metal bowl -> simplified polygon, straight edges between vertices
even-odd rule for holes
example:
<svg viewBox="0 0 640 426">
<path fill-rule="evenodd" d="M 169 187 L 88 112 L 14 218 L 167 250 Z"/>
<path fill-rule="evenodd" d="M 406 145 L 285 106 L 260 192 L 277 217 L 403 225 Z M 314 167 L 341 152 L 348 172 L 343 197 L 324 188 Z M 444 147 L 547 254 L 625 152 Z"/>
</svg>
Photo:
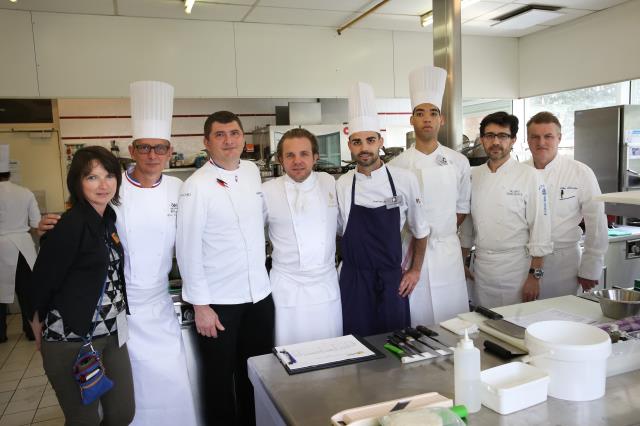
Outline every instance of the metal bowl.
<svg viewBox="0 0 640 426">
<path fill-rule="evenodd" d="M 608 290 L 600 290 L 594 291 L 591 293 L 599 299 L 601 310 L 605 316 L 614 319 L 620 319 L 640 314 L 640 292 L 632 290 L 620 289 L 612 289 Z"/>
</svg>

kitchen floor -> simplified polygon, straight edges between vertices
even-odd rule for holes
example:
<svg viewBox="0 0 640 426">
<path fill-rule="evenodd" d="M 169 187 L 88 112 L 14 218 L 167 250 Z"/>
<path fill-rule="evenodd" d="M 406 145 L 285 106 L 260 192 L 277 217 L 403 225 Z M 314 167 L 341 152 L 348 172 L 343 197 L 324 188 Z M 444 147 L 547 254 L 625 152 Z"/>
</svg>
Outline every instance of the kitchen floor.
<svg viewBox="0 0 640 426">
<path fill-rule="evenodd" d="M 28 341 L 22 332 L 20 315 L 7 315 L 7 331 L 8 341 L 0 345 L 0 426 L 36 425 L 41 426 L 64 426 L 64 416 L 59 406 L 55 393 L 51 387 L 43 370 L 40 352 L 36 351 L 34 342 Z"/>
</svg>

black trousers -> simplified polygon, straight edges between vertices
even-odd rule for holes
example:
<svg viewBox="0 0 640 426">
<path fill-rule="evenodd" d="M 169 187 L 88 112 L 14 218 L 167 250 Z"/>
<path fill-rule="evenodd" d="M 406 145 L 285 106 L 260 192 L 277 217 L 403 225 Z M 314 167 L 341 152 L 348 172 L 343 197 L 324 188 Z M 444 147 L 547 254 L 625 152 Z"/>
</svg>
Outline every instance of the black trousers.
<svg viewBox="0 0 640 426">
<path fill-rule="evenodd" d="M 249 303 L 234 305 L 211 305 L 225 328 L 216 338 L 205 337 L 198 334 L 198 343 L 202 358 L 203 379 L 201 395 L 205 415 L 206 425 L 213 426 L 221 425 L 228 426 L 238 426 L 255 425 L 255 414 L 253 389 L 248 378 L 247 361 L 249 357 L 270 353 L 274 343 L 274 303 L 270 295 L 256 304 Z"/>
<path fill-rule="evenodd" d="M 33 333 L 27 318 L 27 314 L 28 299 L 26 293 L 29 280 L 30 280 L 32 271 L 23 255 L 19 252 L 18 262 L 16 267 L 15 286 L 15 290 L 22 314 L 22 328 L 27 338 L 33 340 Z M 7 336 L 6 333 L 7 323 L 6 325 L 7 304 L 0 304 L 0 341 L 5 340 Z"/>
</svg>

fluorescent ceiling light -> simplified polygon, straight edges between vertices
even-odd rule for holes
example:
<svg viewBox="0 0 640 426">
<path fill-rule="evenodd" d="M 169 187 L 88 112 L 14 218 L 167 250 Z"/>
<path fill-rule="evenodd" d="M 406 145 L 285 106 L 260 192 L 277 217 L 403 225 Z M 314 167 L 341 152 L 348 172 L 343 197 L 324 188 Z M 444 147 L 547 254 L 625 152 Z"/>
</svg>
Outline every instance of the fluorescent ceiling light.
<svg viewBox="0 0 640 426">
<path fill-rule="evenodd" d="M 426 27 L 432 24 L 433 24 L 433 11 L 429 11 L 424 14 L 420 16 L 420 19 L 422 27 Z"/>
<path fill-rule="evenodd" d="M 563 13 L 553 11 L 536 9 L 532 9 L 504 20 L 492 25 L 492 27 L 501 29 L 516 30 L 524 29 L 550 21 L 564 15 Z"/>
<path fill-rule="evenodd" d="M 185 13 L 187 14 L 191 14 L 192 9 L 195 3 L 195 0 L 185 0 Z"/>
<path fill-rule="evenodd" d="M 422 27 L 426 27 L 433 24 L 433 11 L 429 11 L 420 16 L 420 19 Z M 461 9 L 463 9 L 476 3 L 482 0 L 463 0 L 461 3 Z"/>
<path fill-rule="evenodd" d="M 15 3 L 18 1 L 16 0 L 10 0 L 10 2 Z"/>
</svg>

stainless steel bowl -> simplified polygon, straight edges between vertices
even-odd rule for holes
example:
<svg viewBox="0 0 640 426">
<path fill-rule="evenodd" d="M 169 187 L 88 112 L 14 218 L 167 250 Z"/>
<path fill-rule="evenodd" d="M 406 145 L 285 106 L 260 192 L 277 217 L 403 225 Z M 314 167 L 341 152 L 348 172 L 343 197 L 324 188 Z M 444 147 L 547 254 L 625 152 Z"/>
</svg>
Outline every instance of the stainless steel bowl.
<svg viewBox="0 0 640 426">
<path fill-rule="evenodd" d="M 594 291 L 591 293 L 599 299 L 599 300 L 602 311 L 605 316 L 614 319 L 620 319 L 640 314 L 640 292 L 632 290 L 620 289 L 612 289 L 608 290 L 600 290 Z"/>
</svg>

